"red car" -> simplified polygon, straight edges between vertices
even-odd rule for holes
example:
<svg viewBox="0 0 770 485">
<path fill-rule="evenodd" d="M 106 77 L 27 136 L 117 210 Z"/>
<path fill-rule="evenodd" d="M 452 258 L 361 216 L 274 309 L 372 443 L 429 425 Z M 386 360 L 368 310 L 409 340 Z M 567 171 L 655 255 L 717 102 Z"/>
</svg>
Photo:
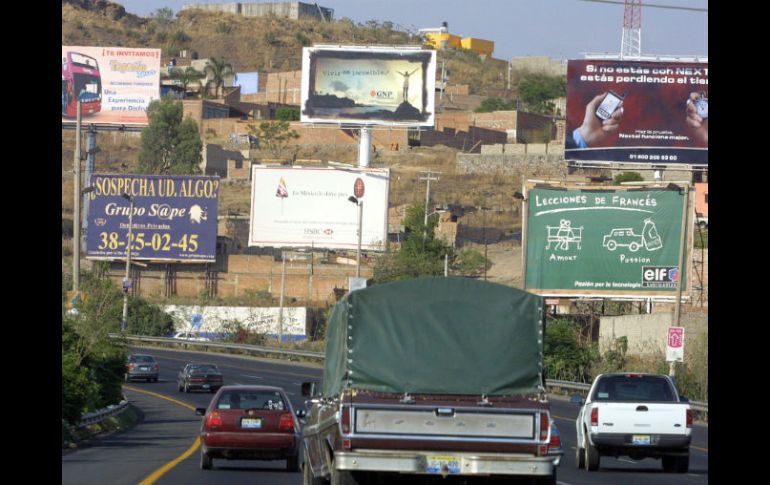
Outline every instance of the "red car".
<svg viewBox="0 0 770 485">
<path fill-rule="evenodd" d="M 211 469 L 214 458 L 221 459 L 287 460 L 287 471 L 299 471 L 299 445 L 301 437 L 301 428 L 290 402 L 283 389 L 279 387 L 240 385 L 221 387 L 207 408 L 196 408 L 196 415 L 203 416 L 200 433 L 201 442 L 200 467 L 204 470 Z"/>
</svg>

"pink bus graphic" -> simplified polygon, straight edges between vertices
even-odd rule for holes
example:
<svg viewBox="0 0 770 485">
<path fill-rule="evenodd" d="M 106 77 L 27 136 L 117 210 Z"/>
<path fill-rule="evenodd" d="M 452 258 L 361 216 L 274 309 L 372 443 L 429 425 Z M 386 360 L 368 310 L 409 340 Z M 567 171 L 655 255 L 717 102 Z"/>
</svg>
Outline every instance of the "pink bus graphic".
<svg viewBox="0 0 770 485">
<path fill-rule="evenodd" d="M 102 93 L 101 78 L 97 61 L 89 56 L 74 52 L 67 52 L 66 56 L 62 58 L 62 117 L 76 118 L 77 106 L 77 101 L 81 100 L 81 109 L 82 115 L 87 115 L 98 113 L 101 109 Z"/>
</svg>

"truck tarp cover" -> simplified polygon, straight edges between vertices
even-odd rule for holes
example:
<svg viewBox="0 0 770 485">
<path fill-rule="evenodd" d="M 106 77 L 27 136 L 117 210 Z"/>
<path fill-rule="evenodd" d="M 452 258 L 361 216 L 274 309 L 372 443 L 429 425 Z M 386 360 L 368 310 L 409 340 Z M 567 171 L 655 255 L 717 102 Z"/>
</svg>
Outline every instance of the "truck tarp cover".
<svg viewBox="0 0 770 485">
<path fill-rule="evenodd" d="M 336 395 L 345 387 L 384 392 L 424 394 L 503 395 L 534 393 L 540 389 L 543 357 L 542 326 L 542 297 L 499 284 L 463 278 L 438 278 L 421 278 L 378 285 L 350 293 L 334 307 L 327 328 L 324 380 L 324 396 Z"/>
</svg>

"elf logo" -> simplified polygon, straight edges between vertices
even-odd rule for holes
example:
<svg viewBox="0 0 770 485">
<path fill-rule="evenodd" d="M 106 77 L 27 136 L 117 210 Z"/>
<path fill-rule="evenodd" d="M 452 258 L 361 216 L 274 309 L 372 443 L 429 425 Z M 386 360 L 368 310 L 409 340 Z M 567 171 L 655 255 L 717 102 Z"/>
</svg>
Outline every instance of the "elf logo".
<svg viewBox="0 0 770 485">
<path fill-rule="evenodd" d="M 679 272 L 678 267 L 672 266 L 642 266 L 642 287 L 675 288 L 679 277 Z"/>
</svg>

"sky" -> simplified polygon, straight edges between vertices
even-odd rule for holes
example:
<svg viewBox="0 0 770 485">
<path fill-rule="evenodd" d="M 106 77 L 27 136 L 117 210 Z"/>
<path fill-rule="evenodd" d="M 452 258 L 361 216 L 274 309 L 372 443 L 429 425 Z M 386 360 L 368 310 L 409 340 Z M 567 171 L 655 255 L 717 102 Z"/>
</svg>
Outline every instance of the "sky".
<svg viewBox="0 0 770 485">
<path fill-rule="evenodd" d="M 369 20 L 390 21 L 400 30 L 416 31 L 422 28 L 438 28 L 446 20 L 450 34 L 491 40 L 495 43 L 494 58 L 507 60 L 512 57 L 529 56 L 546 56 L 560 60 L 584 58 L 585 54 L 607 53 L 616 55 L 620 51 L 624 9 L 621 0 L 324 0 L 316 2 L 321 6 L 333 9 L 335 19 L 348 18 L 357 23 L 364 23 Z M 655 7 L 654 5 L 680 7 L 707 10 L 708 0 L 643 0 L 642 17 L 642 55 L 708 56 L 708 12 Z M 145 17 L 159 8 L 167 7 L 178 13 L 184 3 L 234 3 L 219 0 L 112 0 L 123 5 L 129 13 Z M 310 0 L 303 3 L 317 3 Z"/>
</svg>

